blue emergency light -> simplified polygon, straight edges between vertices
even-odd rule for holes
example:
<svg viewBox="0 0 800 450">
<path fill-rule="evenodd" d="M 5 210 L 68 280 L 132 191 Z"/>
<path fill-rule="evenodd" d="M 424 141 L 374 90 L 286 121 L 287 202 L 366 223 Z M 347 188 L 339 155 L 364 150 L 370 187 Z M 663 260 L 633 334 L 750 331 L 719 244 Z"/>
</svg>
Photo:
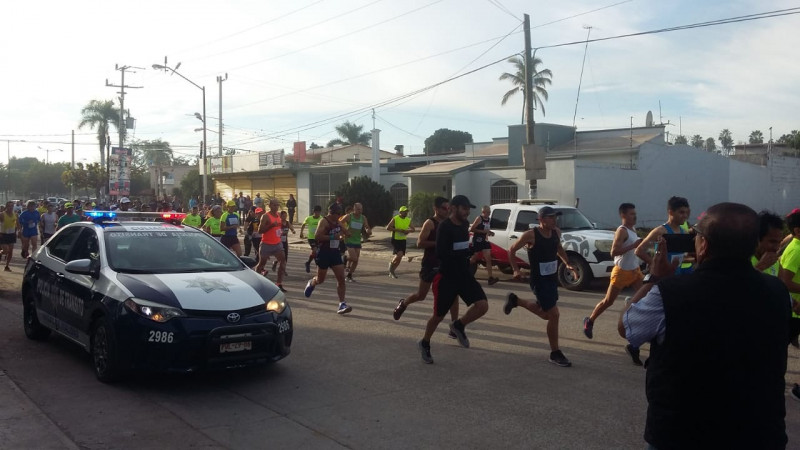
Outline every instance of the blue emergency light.
<svg viewBox="0 0 800 450">
<path fill-rule="evenodd" d="M 92 211 L 86 211 L 85 214 L 88 217 L 95 223 L 101 223 L 107 221 L 116 220 L 116 213 L 111 211 L 100 211 L 94 210 Z"/>
</svg>

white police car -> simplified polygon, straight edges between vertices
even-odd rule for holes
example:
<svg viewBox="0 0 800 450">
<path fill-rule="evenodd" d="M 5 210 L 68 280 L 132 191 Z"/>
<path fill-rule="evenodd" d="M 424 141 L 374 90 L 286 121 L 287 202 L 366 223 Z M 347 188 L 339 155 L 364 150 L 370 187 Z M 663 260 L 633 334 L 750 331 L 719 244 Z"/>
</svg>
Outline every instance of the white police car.
<svg viewBox="0 0 800 450">
<path fill-rule="evenodd" d="M 95 373 L 99 381 L 110 382 L 131 369 L 188 372 L 208 368 L 227 368 L 277 361 L 290 353 L 293 331 L 291 310 L 282 292 L 272 283 L 252 270 L 218 241 L 201 231 L 168 223 L 113 221 L 115 213 L 91 212 L 96 222 L 78 222 L 62 228 L 27 260 L 22 286 L 25 334 L 33 340 L 45 339 L 53 330 L 77 343 L 91 354 Z"/>
</svg>

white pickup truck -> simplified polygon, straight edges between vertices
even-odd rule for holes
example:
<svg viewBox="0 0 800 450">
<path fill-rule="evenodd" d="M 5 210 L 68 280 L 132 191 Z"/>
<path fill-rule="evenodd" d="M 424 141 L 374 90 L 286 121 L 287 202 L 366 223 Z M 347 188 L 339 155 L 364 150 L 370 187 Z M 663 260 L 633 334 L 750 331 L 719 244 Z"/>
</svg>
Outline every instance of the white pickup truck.
<svg viewBox="0 0 800 450">
<path fill-rule="evenodd" d="M 558 278 L 563 287 L 570 290 L 584 290 L 594 277 L 609 277 L 614 264 L 610 253 L 614 235 L 612 231 L 598 229 L 576 208 L 557 204 L 554 200 L 520 200 L 516 203 L 495 204 L 491 206 L 491 219 L 490 226 L 495 235 L 488 238 L 492 246 L 492 261 L 503 273 L 510 273 L 507 250 L 526 230 L 538 225 L 538 209 L 545 205 L 551 206 L 562 215 L 557 216 L 557 225 L 561 231 L 562 245 L 566 251 L 571 264 L 576 270 L 576 277 L 566 270 L 563 265 L 559 263 Z M 527 250 L 523 248 L 517 252 L 517 261 L 521 267 L 529 268 Z"/>
</svg>

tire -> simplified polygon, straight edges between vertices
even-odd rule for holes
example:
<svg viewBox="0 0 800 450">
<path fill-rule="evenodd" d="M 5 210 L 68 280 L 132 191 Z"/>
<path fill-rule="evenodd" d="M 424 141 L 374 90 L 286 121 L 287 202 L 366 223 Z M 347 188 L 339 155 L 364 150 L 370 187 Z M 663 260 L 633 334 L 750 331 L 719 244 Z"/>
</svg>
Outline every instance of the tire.
<svg viewBox="0 0 800 450">
<path fill-rule="evenodd" d="M 497 264 L 498 269 L 501 273 L 509 275 L 513 274 L 513 270 L 510 264 Z"/>
<path fill-rule="evenodd" d="M 44 340 L 50 335 L 51 330 L 45 327 L 39 322 L 35 306 L 35 296 L 31 293 L 27 293 L 23 302 L 23 319 L 24 331 L 27 337 L 32 340 Z"/>
<path fill-rule="evenodd" d="M 573 253 L 569 253 L 568 256 L 570 263 L 577 273 L 577 277 L 574 277 L 566 268 L 565 264 L 560 264 L 558 270 L 558 278 L 561 285 L 568 290 L 577 291 L 581 291 L 586 289 L 594 278 L 589 264 L 581 257 Z"/>
<path fill-rule="evenodd" d="M 92 324 L 91 343 L 91 357 L 94 371 L 98 380 L 104 383 L 111 383 L 118 380 L 121 374 L 117 344 L 112 329 L 104 317 L 100 317 Z"/>
</svg>

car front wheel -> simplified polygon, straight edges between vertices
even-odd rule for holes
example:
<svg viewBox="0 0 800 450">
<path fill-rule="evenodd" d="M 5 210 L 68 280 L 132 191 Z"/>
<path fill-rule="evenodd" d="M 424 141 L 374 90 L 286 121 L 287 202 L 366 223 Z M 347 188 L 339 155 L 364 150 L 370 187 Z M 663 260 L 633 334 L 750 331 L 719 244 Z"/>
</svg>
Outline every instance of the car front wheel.
<svg viewBox="0 0 800 450">
<path fill-rule="evenodd" d="M 105 383 L 110 383 L 119 379 L 120 373 L 118 352 L 114 335 L 112 330 L 107 321 L 104 317 L 100 317 L 93 323 L 91 338 L 91 353 L 94 371 L 98 380 Z"/>
<path fill-rule="evenodd" d="M 558 270 L 558 278 L 561 285 L 568 290 L 579 291 L 585 290 L 589 285 L 593 276 L 589 264 L 580 256 L 573 254 L 569 254 L 568 257 L 570 264 L 574 269 L 574 274 L 566 268 L 565 264 L 560 264 Z"/>
<path fill-rule="evenodd" d="M 27 293 L 23 303 L 23 309 L 24 331 L 27 337 L 32 340 L 42 340 L 46 338 L 50 335 L 51 330 L 43 326 L 39 321 L 35 306 L 35 299 L 33 293 Z"/>
</svg>

